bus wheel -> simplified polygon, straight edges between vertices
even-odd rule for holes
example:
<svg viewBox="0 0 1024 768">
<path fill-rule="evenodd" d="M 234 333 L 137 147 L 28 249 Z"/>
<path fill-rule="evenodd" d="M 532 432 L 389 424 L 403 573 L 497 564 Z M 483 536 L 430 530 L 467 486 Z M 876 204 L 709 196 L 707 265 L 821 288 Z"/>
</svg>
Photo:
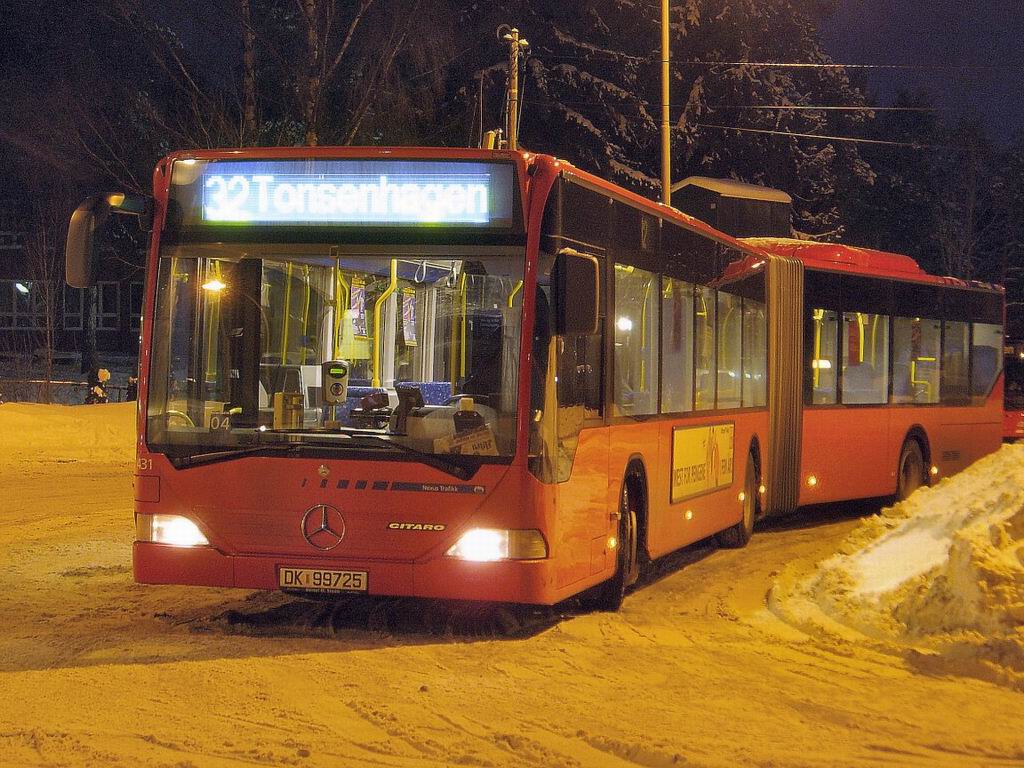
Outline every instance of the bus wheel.
<svg viewBox="0 0 1024 768">
<path fill-rule="evenodd" d="M 757 512 L 758 486 L 758 476 L 755 457 L 751 452 L 747 459 L 743 492 L 744 496 L 742 503 L 743 514 L 741 520 L 733 526 L 717 534 L 717 540 L 720 546 L 727 548 L 740 548 L 745 546 L 751 539 Z"/>
<path fill-rule="evenodd" d="M 627 479 L 623 484 L 620 504 L 617 549 L 617 568 L 612 578 L 597 587 L 588 595 L 582 597 L 581 602 L 584 607 L 592 610 L 615 611 L 621 607 L 627 589 L 637 581 L 639 576 L 638 513 L 638 503 L 637 492 L 631 489 L 630 483 Z"/>
<path fill-rule="evenodd" d="M 903 444 L 898 465 L 898 479 L 896 497 L 896 501 L 902 501 L 908 498 L 913 492 L 926 483 L 924 460 L 920 445 L 915 439 L 909 439 Z"/>
</svg>

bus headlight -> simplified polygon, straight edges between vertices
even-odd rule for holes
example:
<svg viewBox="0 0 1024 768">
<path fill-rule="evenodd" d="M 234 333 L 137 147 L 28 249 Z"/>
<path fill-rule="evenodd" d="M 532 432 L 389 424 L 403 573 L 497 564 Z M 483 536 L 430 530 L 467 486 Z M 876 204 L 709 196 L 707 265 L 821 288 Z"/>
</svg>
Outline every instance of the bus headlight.
<svg viewBox="0 0 1024 768">
<path fill-rule="evenodd" d="M 209 546 L 208 540 L 193 521 L 185 517 L 177 515 L 158 514 L 150 515 L 139 514 L 136 519 L 137 539 L 139 541 L 185 547 Z"/>
<path fill-rule="evenodd" d="M 447 551 L 446 556 L 469 561 L 486 562 L 505 560 L 542 559 L 547 557 L 547 545 L 540 531 L 535 529 L 515 530 L 475 528 L 465 532 L 453 546 Z"/>
</svg>

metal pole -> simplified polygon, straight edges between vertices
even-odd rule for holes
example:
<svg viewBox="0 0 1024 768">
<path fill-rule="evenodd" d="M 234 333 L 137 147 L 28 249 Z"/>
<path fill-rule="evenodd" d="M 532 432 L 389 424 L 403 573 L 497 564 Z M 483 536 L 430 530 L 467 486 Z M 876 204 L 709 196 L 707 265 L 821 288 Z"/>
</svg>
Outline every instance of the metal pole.
<svg viewBox="0 0 1024 768">
<path fill-rule="evenodd" d="M 661 32 L 662 54 L 661 70 L 662 90 L 662 122 L 661 131 L 662 177 L 662 201 L 667 205 L 671 205 L 671 148 L 669 107 L 670 103 L 670 39 L 669 16 L 669 0 L 662 0 L 661 6 L 662 24 Z"/>
<path fill-rule="evenodd" d="M 517 123 L 518 113 L 518 80 L 519 58 L 519 30 L 514 27 L 506 37 L 510 44 L 509 104 L 508 123 L 508 148 L 514 152 L 518 147 L 518 127 Z"/>
</svg>

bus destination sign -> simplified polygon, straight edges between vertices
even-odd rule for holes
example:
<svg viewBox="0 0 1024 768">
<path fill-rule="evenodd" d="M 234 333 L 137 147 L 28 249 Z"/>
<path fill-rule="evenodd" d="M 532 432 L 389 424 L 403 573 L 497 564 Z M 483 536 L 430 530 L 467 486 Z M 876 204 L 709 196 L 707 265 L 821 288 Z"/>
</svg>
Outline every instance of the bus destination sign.
<svg viewBox="0 0 1024 768">
<path fill-rule="evenodd" d="M 393 226 L 438 225 L 503 228 L 512 226 L 514 182 L 512 165 L 504 163 L 380 160 L 277 160 L 269 161 L 208 161 L 196 172 L 174 173 L 175 193 L 185 213 L 185 223 L 205 225 L 238 224 L 261 225 Z"/>
</svg>

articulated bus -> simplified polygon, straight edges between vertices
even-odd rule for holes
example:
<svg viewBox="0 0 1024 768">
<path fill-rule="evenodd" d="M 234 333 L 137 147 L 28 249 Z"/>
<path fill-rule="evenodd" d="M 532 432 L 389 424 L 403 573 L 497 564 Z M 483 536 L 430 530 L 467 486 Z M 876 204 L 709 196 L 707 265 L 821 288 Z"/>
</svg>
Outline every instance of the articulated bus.
<svg viewBox="0 0 1024 768">
<path fill-rule="evenodd" d="M 67 250 L 69 283 L 87 285 L 92 275 L 93 230 L 109 213 L 135 213 L 152 232 L 141 351 L 133 564 L 138 583 L 225 586 L 321 595 L 345 592 L 549 605 L 577 595 L 593 606 L 615 609 L 645 562 L 715 534 L 724 546 L 744 546 L 758 517 L 789 512 L 804 504 L 908 493 L 996 449 L 1002 436 L 1002 290 L 926 275 L 909 257 L 787 240 L 739 240 L 548 156 L 520 152 L 446 149 L 286 148 L 177 153 L 158 163 L 152 199 L 120 194 L 87 199 L 72 216 Z"/>
</svg>

